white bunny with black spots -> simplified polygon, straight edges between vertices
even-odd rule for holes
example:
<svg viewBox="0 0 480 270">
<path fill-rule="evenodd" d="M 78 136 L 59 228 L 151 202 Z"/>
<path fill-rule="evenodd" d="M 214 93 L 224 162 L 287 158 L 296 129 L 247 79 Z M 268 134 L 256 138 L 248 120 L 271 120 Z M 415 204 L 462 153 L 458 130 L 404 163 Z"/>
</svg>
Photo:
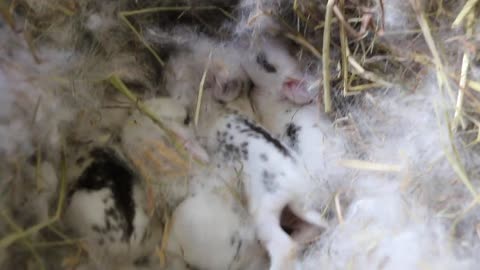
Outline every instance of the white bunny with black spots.
<svg viewBox="0 0 480 270">
<path fill-rule="evenodd" d="M 208 146 L 210 151 L 216 153 L 217 157 L 241 172 L 248 204 L 249 212 L 252 216 L 258 237 L 268 252 L 271 260 L 270 270 L 294 268 L 297 245 L 286 232 L 282 230 L 280 223 L 280 217 L 283 210 L 288 206 L 296 216 L 309 223 L 319 227 L 327 226 L 320 212 L 309 204 L 309 198 L 312 184 L 312 180 L 306 172 L 305 167 L 294 152 L 275 138 L 262 127 L 247 118 L 237 114 L 230 114 L 218 120 L 211 134 Z"/>
<path fill-rule="evenodd" d="M 266 38 L 259 38 L 247 52 L 242 60 L 241 64 L 248 76 L 252 81 L 255 89 L 267 93 L 272 89 L 277 92 L 276 96 L 281 100 L 288 100 L 293 103 L 300 105 L 309 103 L 313 101 L 317 95 L 315 89 L 308 87 L 307 83 L 312 80 L 312 76 L 302 71 L 297 60 L 290 56 L 286 47 L 282 44 L 274 39 L 265 37 Z"/>
<path fill-rule="evenodd" d="M 133 263 L 137 260 L 150 255 L 159 239 L 159 232 L 151 229 L 159 227 L 153 225 L 157 221 L 154 217 L 150 218 L 144 209 L 145 199 L 139 180 L 134 173 L 113 149 L 104 147 L 96 147 L 91 150 L 85 163 L 87 163 L 82 173 L 78 178 L 68 196 L 68 204 L 66 210 L 66 223 L 83 238 L 88 247 L 88 251 L 91 259 L 99 268 L 126 263 Z"/>
<path fill-rule="evenodd" d="M 245 65 L 252 68 L 246 68 L 255 86 L 250 95 L 255 110 L 263 125 L 284 143 L 294 150 L 305 163 L 310 174 L 321 183 L 323 182 L 323 187 L 317 186 L 321 192 L 324 202 L 329 199 L 330 192 L 325 188 L 332 188 L 333 182 L 345 176 L 345 170 L 338 165 L 338 160 L 344 156 L 347 146 L 346 142 L 339 133 L 335 131 L 332 121 L 324 113 L 320 112 L 318 104 L 302 97 L 312 97 L 311 85 L 315 85 L 310 76 L 302 72 L 296 59 L 290 55 L 287 48 L 272 40 L 264 42 L 255 60 L 253 54 Z M 290 99 L 286 98 L 288 92 L 299 100 L 310 102 L 306 104 L 297 104 Z M 271 72 L 269 66 L 275 67 L 275 72 Z M 298 83 L 289 83 L 295 79 Z M 276 80 L 276 84 L 268 82 Z M 258 61 L 260 55 L 262 61 Z M 324 182 L 329 182 L 327 186 Z"/>
</svg>

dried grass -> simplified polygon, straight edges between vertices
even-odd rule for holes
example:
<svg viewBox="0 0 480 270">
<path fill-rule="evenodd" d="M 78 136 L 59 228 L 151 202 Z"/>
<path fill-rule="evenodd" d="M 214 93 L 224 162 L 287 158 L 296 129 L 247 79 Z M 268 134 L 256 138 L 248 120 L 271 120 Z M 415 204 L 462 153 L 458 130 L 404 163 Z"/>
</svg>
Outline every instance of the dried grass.
<svg viewBox="0 0 480 270">
<path fill-rule="evenodd" d="M 323 93 L 319 95 L 319 104 L 323 103 L 325 112 L 340 111 L 343 100 L 352 95 L 359 95 L 381 88 L 393 88 L 407 81 L 416 81 L 417 71 L 429 68 L 435 68 L 439 88 L 446 92 L 455 108 L 454 115 L 442 115 L 440 125 L 449 131 L 450 146 L 445 149 L 445 156 L 472 199 L 463 210 L 455 214 L 452 231 L 465 215 L 476 209 L 480 201 L 478 190 L 460 156 L 457 141 L 459 134 L 477 134 L 469 142 L 470 151 L 479 151 L 475 148 L 480 142 L 480 104 L 478 97 L 480 82 L 471 76 L 473 54 L 479 51 L 475 46 L 473 53 L 466 47 L 458 52 L 445 52 L 446 42 L 439 37 L 445 32 L 440 14 L 445 12 L 445 6 L 451 1 L 431 0 L 422 5 L 419 0 L 408 0 L 415 13 L 419 29 L 393 30 L 384 29 L 383 20 L 390 15 L 383 12 L 383 0 L 371 1 L 330 0 L 313 9 L 306 0 L 295 0 L 287 12 L 289 16 L 265 12 L 259 16 L 267 15 L 279 19 L 285 30 L 283 35 L 297 44 L 315 59 L 323 61 L 321 67 L 322 75 L 319 80 Z M 112 74 L 106 81 L 120 93 L 129 99 L 135 107 L 165 131 L 173 148 L 160 142 L 152 142 L 143 150 L 144 155 L 133 161 L 146 182 L 150 214 L 154 209 L 154 197 L 151 192 L 152 176 L 146 174 L 144 158 L 157 165 L 159 172 L 166 177 L 183 175 L 190 167 L 190 158 L 176 136 L 142 103 L 140 98 L 124 83 L 118 74 Z M 45 269 L 37 249 L 42 248 L 77 244 L 78 240 L 63 236 L 61 241 L 35 242 L 29 236 L 49 228 L 60 220 L 66 194 L 65 161 L 63 157 L 61 182 L 55 214 L 48 220 L 23 230 L 2 208 L 2 219 L 8 224 L 12 232 L 0 240 L 0 250 L 17 243 L 28 249 L 40 269 Z M 165 62 L 157 48 L 147 42 L 142 32 L 144 20 L 136 19 L 145 15 L 171 12 L 216 11 L 232 21 L 238 21 L 237 15 L 217 6 L 158 6 L 120 11 L 116 13 L 122 24 L 155 60 L 162 67 Z M 457 14 L 453 14 L 451 26 L 460 32 L 458 39 L 469 41 L 475 36 L 474 30 L 478 23 L 477 0 L 468 0 Z M 39 31 L 45 31 L 52 25 L 34 25 L 40 20 L 32 13 L 32 18 L 23 25 L 23 35 L 32 56 L 38 64 L 42 62 L 37 50 Z M 339 161 L 341 165 L 351 169 L 384 173 L 397 173 L 402 171 L 402 165 L 390 164 L 351 159 Z M 0 15 L 12 30 L 18 31 L 18 23 L 13 15 L 14 1 L 0 0 Z M 67 4 L 52 3 L 52 8 L 65 16 L 61 21 L 73 20 L 82 9 Z M 203 91 L 209 63 L 206 63 L 199 90 L 194 122 L 198 124 Z M 387 40 L 393 35 L 400 35 L 408 39 L 408 46 L 402 47 Z M 343 214 L 344 206 L 340 205 L 339 193 L 333 199 L 339 222 L 344 220 Z M 39 98 L 34 109 L 31 123 L 35 122 L 38 108 L 43 101 Z M 161 261 L 165 261 L 164 254 L 165 243 L 162 242 L 159 252 Z M 455 63 L 454 59 L 461 59 L 459 68 L 445 63 Z M 152 152 L 159 153 L 166 160 L 159 160 Z M 38 176 L 36 186 L 41 189 L 42 183 Z M 37 154 L 37 168 L 40 163 L 40 154 Z M 414 90 L 415 86 L 408 85 L 407 89 Z M 166 166 L 165 161 L 173 166 Z M 52 20 L 52 24 L 60 22 Z"/>
<path fill-rule="evenodd" d="M 5 211 L 6 210 L 2 210 L 1 214 L 8 223 L 12 224 L 12 226 L 16 232 L 8 235 L 0 239 L 0 249 L 6 248 L 17 241 L 22 240 L 29 237 L 34 234 L 42 230 L 51 226 L 60 220 L 63 208 L 65 203 L 66 193 L 66 170 L 67 170 L 65 157 L 62 152 L 62 158 L 60 178 L 61 179 L 60 183 L 59 194 L 55 214 L 46 221 L 42 222 L 31 227 L 27 229 L 22 229 L 15 225 L 11 219 Z"/>
</svg>

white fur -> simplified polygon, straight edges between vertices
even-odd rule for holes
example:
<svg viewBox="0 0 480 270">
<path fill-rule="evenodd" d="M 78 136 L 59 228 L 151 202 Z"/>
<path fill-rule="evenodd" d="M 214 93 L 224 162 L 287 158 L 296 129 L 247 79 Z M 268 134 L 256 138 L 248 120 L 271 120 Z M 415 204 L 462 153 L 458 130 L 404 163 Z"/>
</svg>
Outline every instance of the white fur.
<svg viewBox="0 0 480 270">
<path fill-rule="evenodd" d="M 75 187 L 69 198 L 65 216 L 65 221 L 82 239 L 87 246 L 90 259 L 97 269 L 102 269 L 105 267 L 113 267 L 121 265 L 132 265 L 134 261 L 144 256 L 150 256 L 159 240 L 161 228 L 156 220 L 156 216 L 150 217 L 145 210 L 146 206 L 145 193 L 137 179 L 133 179 L 132 187 L 126 187 L 131 189 L 131 194 L 134 206 L 134 216 L 132 221 L 133 229 L 132 233 L 126 240 L 124 236 L 127 229 L 126 224 L 122 223 L 122 217 L 107 216 L 107 211 L 116 211 L 116 215 L 122 215 L 121 209 L 118 209 L 111 188 L 106 186 L 95 190 L 83 188 L 79 189 Z M 94 179 L 89 179 L 89 181 L 99 181 Z M 87 163 L 94 161 L 91 158 Z M 112 181 L 120 181 L 117 179 L 112 179 Z"/>
<path fill-rule="evenodd" d="M 270 64 L 276 67 L 276 73 L 270 73 L 260 66 L 254 58 L 255 53 L 244 64 L 255 85 L 251 95 L 255 110 L 263 125 L 283 142 L 298 153 L 299 157 L 305 164 L 310 176 L 315 179 L 318 197 L 324 203 L 331 198 L 331 194 L 338 188 L 338 184 L 344 182 L 347 177 L 346 170 L 338 165 L 339 160 L 346 157 L 348 144 L 342 133 L 335 130 L 332 123 L 326 115 L 322 113 L 316 103 L 312 103 L 304 105 L 298 105 L 284 97 L 284 82 L 292 78 L 298 78 L 305 83 L 288 90 L 293 92 L 308 93 L 308 87 L 312 82 L 302 73 L 299 65 L 295 58 L 290 55 L 286 49 L 274 41 L 270 40 L 265 42 L 259 50 L 264 52 L 266 58 Z M 289 136 L 293 129 L 295 137 Z"/>
<path fill-rule="evenodd" d="M 144 234 L 148 234 L 147 229 L 150 225 L 148 216 L 144 210 L 138 205 L 135 210 L 136 214 L 134 220 L 134 231 L 131 238 L 126 242 L 122 242 L 121 237 L 122 231 L 113 234 L 109 233 L 109 237 L 113 237 L 114 241 L 110 242 L 110 238 L 91 229 L 93 225 L 104 227 L 104 223 L 105 217 L 103 211 L 109 207 L 113 207 L 113 203 L 111 200 L 104 203 L 102 200 L 111 196 L 107 190 L 92 192 L 78 192 L 73 195 L 72 200 L 67 210 L 67 217 L 68 222 L 84 240 L 88 247 L 90 258 L 99 265 L 109 265 L 117 263 L 131 263 L 141 256 L 147 255 L 153 250 L 152 242 L 148 243 L 142 243 L 141 240 Z M 104 241 L 104 245 L 99 245 L 98 241 Z"/>
<path fill-rule="evenodd" d="M 255 237 L 255 232 L 247 214 L 239 203 L 232 198 L 228 192 L 201 191 L 180 204 L 173 214 L 172 219 L 172 228 L 168 236 L 167 254 L 171 256 L 170 269 L 187 269 L 181 267 L 182 262 L 177 258 L 181 258 L 189 265 L 199 269 L 221 270 L 226 269 L 265 269 L 266 257 Z"/>
<path fill-rule="evenodd" d="M 246 72 L 253 82 L 257 90 L 266 93 L 275 93 L 274 96 L 277 100 L 287 99 L 296 104 L 306 104 L 314 100 L 317 94 L 313 89 L 309 89 L 308 84 L 312 82 L 311 76 L 303 71 L 295 58 L 290 55 L 285 45 L 272 38 L 259 38 L 251 47 L 241 63 L 244 67 Z M 264 58 L 276 71 L 268 73 L 262 65 L 258 63 L 259 57 Z M 296 84 L 289 84 L 290 81 L 296 81 Z"/>
<path fill-rule="evenodd" d="M 174 177 L 164 176 L 158 167 L 158 163 L 154 162 L 141 150 L 152 146 L 150 155 L 159 160 L 163 158 L 160 150 L 154 147 L 154 142 L 166 143 L 165 133 L 154 123 L 150 119 L 138 112 L 134 112 L 125 125 L 123 131 L 122 144 L 128 155 L 132 161 L 139 158 L 145 162 L 139 167 L 140 171 L 150 175 L 154 192 L 164 198 L 157 203 L 168 208 L 173 208 L 182 202 L 174 212 L 171 236 L 167 236 L 170 242 L 168 258 L 171 269 L 179 269 L 185 264 L 202 269 L 226 269 L 232 264 L 233 269 L 244 269 L 245 264 L 253 261 L 257 261 L 258 249 L 252 225 L 242 220 L 246 218 L 239 209 L 234 211 L 230 206 L 238 208 L 238 203 L 234 203 L 232 199 L 219 197 L 213 194 L 214 190 L 231 190 L 235 193 L 241 193 L 241 187 L 237 187 L 235 171 L 227 167 L 219 160 L 210 160 L 213 164 L 205 167 L 199 166 L 193 166 L 191 171 L 182 177 Z M 184 124 L 187 114 L 183 106 L 176 100 L 169 98 L 155 98 L 145 102 L 146 106 L 169 128 L 181 135 L 182 139 L 189 140 L 200 149 L 204 151 L 196 142 L 191 124 Z M 236 251 L 230 247 L 230 234 L 234 234 L 239 229 L 238 241 L 242 241 L 241 252 L 237 255 L 238 259 L 231 263 L 232 257 Z M 178 257 L 180 252 L 177 245 L 181 245 L 184 258 Z M 200 194 L 186 201 L 182 201 L 191 194 Z M 214 259 L 207 254 L 217 254 Z M 257 269 L 255 265 L 249 269 Z M 224 234 L 221 233 L 220 229 L 224 229 Z M 177 238 L 172 240 L 174 234 Z M 193 210 L 196 214 L 190 214 Z"/>
<path fill-rule="evenodd" d="M 271 260 L 270 269 L 291 269 L 294 264 L 298 245 L 280 228 L 280 216 L 283 209 L 287 206 L 300 218 L 319 227 L 327 226 L 326 225 L 318 210 L 308 203 L 308 199 L 311 194 L 311 187 L 312 181 L 308 176 L 304 167 L 293 151 L 271 137 L 266 130 L 259 132 L 260 126 L 244 117 L 232 114 L 219 119 L 209 137 L 209 150 L 217 153 L 218 158 L 223 158 L 230 166 L 234 166 L 242 175 L 249 211 L 254 221 L 258 237 L 268 252 Z"/>
<path fill-rule="evenodd" d="M 466 269 L 478 269 L 480 249 L 476 228 L 480 215 L 477 205 L 465 213 L 473 198 L 445 157 L 445 153 L 452 153 L 449 140 L 444 140 L 445 122 L 439 128 L 431 100 L 436 100 L 440 91 L 435 82 L 423 83 L 425 64 L 414 64 L 409 61 L 411 53 L 428 54 L 428 49 L 422 37 L 409 1 L 384 0 L 386 25 L 385 36 L 376 40 L 365 59 L 357 58 L 366 69 L 394 82 L 395 77 L 408 85 L 421 85 L 414 89 L 409 87 L 386 90 L 368 90 L 355 97 L 356 104 L 347 109 L 344 121 L 358 149 L 348 149 L 348 154 L 369 161 L 400 165 L 401 172 L 374 172 L 363 170 L 352 170 L 356 175 L 333 189 L 344 191 L 340 194 L 343 222 L 337 226 L 332 226 L 320 240 L 317 247 L 308 253 L 303 266 L 307 269 Z M 164 6 L 159 1 L 111 1 L 107 3 L 91 1 L 65 1 L 29 0 L 19 2 L 28 19 L 18 12 L 14 14 L 18 30 L 26 30 L 22 33 L 12 31 L 4 21 L 0 25 L 0 151 L 2 180 L 0 184 L 2 208 L 11 206 L 5 203 L 11 196 L 10 187 L 17 184 L 18 166 L 24 158 L 36 151 L 38 146 L 49 155 L 59 152 L 59 144 L 63 142 L 62 123 L 79 124 L 71 117 L 81 108 L 88 112 L 110 100 L 111 96 L 102 94 L 109 84 L 104 82 L 111 73 L 146 86 L 146 97 L 158 88 L 158 72 L 149 61 L 143 60 L 150 55 L 142 43 L 118 17 L 118 11 Z M 244 0 L 232 14 L 241 18 L 233 34 L 238 34 L 234 47 L 253 35 L 260 38 L 267 33 L 284 34 L 281 27 L 271 17 L 259 15 L 260 10 L 282 16 L 290 26 L 298 31 L 314 46 L 321 48 L 321 29 L 312 29 L 324 19 L 325 1 L 296 1 L 300 13 L 312 15 L 306 23 L 292 11 L 294 0 Z M 452 21 L 467 1 L 415 1 L 425 5 L 425 14 L 431 25 L 432 34 L 448 74 L 460 74 L 460 59 L 465 50 L 474 53 L 475 43 L 462 35 L 463 26 L 451 31 Z M 457 147 L 459 160 L 475 190 L 480 186 L 478 146 L 465 146 L 473 141 L 477 127 L 454 133 L 453 144 Z M 203 101 L 197 133 L 202 142 L 207 141 L 208 131 L 225 112 L 224 107 L 215 103 L 214 96 Z M 207 44 L 205 52 L 192 71 L 185 72 L 183 78 L 194 78 L 189 91 L 191 99 L 196 99 L 200 77 L 207 62 L 209 47 L 223 47 L 215 42 Z M 159 24 L 155 17 L 175 14 L 166 11 L 127 17 L 142 35 L 154 24 Z M 378 23 L 379 1 L 348 1 L 346 19 L 362 16 L 363 8 L 373 8 Z M 478 110 L 470 88 L 466 88 L 464 113 L 476 118 Z M 15 243 L 5 256 L 24 258 L 24 249 Z M 339 135 L 329 128 L 320 130 L 328 143 L 335 143 Z M 32 47 L 43 63 L 36 64 L 24 39 L 32 34 Z M 448 103 L 439 103 L 441 116 L 452 117 L 453 107 Z M 338 39 L 332 38 L 332 64 L 338 60 Z M 65 247 L 40 251 L 48 253 L 48 258 L 64 258 L 58 255 Z M 327 155 L 317 159 L 337 160 L 336 147 L 328 148 Z M 468 80 L 478 82 L 478 73 L 472 60 Z M 201 16 L 191 21 L 209 27 L 211 18 Z M 102 126 L 82 125 L 94 137 Z M 350 40 L 351 50 L 361 42 L 369 44 L 371 36 L 361 41 Z M 176 13 L 183 17 L 195 15 L 196 9 Z M 378 61 L 386 56 L 385 69 L 371 68 L 381 66 Z M 28 197 L 31 193 L 22 187 L 16 192 Z M 320 62 L 303 52 L 303 60 Z M 146 40 L 159 54 L 165 51 Z M 195 48 L 195 41 L 187 40 L 187 48 Z M 32 120 L 39 97 L 40 101 L 36 119 Z M 284 117 L 274 115 L 279 121 L 272 124 L 284 123 Z M 15 217 L 18 224 L 26 229 L 28 225 Z M 119 269 L 136 269 L 131 265 L 122 265 Z M 191 113 L 195 107 L 194 101 L 188 104 Z M 399 65 L 413 71 L 403 73 Z M 15 264 L 32 261 L 14 259 Z M 326 169 L 325 176 L 338 171 Z M 401 34 L 405 30 L 416 30 L 411 34 Z M 331 69 L 333 79 L 339 70 Z M 53 259 L 44 262 L 60 265 Z M 359 23 L 349 21 L 356 29 Z M 65 53 L 65 47 L 76 51 Z M 453 79 L 453 91 L 458 91 Z M 262 119 L 267 127 L 269 119 Z M 478 34 L 478 23 L 473 27 Z M 453 235 L 453 224 L 458 221 Z M 444 9 L 436 11 L 441 3 Z M 227 61 L 229 65 L 237 61 Z"/>
</svg>

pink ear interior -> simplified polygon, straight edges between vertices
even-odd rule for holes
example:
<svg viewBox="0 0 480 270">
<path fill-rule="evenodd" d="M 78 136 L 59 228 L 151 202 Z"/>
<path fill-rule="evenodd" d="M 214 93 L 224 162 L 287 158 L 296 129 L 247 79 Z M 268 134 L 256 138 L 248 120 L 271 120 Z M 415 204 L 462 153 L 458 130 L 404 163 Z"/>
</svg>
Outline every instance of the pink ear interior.
<svg viewBox="0 0 480 270">
<path fill-rule="evenodd" d="M 310 103 L 314 98 L 312 94 L 308 92 L 306 83 L 305 83 L 301 80 L 293 78 L 287 78 L 283 83 L 282 88 L 282 92 L 284 96 L 292 102 L 296 104 L 302 105 L 305 104 Z"/>
</svg>

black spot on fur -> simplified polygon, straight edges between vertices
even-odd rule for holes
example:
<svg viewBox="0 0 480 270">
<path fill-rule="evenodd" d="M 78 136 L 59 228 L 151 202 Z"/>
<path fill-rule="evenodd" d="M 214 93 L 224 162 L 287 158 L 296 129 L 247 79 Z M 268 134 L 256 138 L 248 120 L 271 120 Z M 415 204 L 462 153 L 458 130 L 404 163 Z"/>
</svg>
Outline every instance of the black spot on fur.
<svg viewBox="0 0 480 270">
<path fill-rule="evenodd" d="M 227 129 L 230 129 L 231 128 L 231 124 L 229 123 L 226 124 Z"/>
<path fill-rule="evenodd" d="M 83 172 L 77 181 L 74 190 L 81 190 L 94 191 L 106 188 L 110 189 L 112 193 L 116 209 L 125 221 L 125 236 L 130 237 L 133 231 L 133 220 L 135 213 L 135 209 L 132 192 L 134 181 L 134 174 L 122 160 L 115 154 L 113 150 L 105 148 L 95 148 L 89 153 L 94 160 Z"/>
<path fill-rule="evenodd" d="M 225 146 L 225 150 L 228 152 L 234 152 L 235 148 L 233 144 L 226 144 Z"/>
<path fill-rule="evenodd" d="M 265 153 L 261 153 L 260 155 L 260 159 L 263 161 L 268 161 L 268 157 Z"/>
<path fill-rule="evenodd" d="M 244 160 L 248 160 L 248 151 L 246 149 L 242 149 L 241 153 L 242 151 L 242 156 Z"/>
<path fill-rule="evenodd" d="M 224 140 L 221 144 L 223 156 L 225 160 L 237 160 L 241 158 L 240 154 L 240 150 L 235 144 L 227 143 Z"/>
<path fill-rule="evenodd" d="M 264 52 L 260 52 L 257 56 L 256 59 L 256 61 L 266 72 L 271 73 L 276 73 L 277 71 L 275 67 L 270 63 L 268 61 Z"/>
<path fill-rule="evenodd" d="M 295 148 L 298 144 L 298 134 L 301 129 L 301 127 L 296 125 L 293 123 L 289 123 L 286 127 L 286 134 L 288 142 L 288 145 L 293 148 Z"/>
<path fill-rule="evenodd" d="M 267 131 L 265 129 L 250 122 L 246 119 L 242 119 L 243 123 L 247 126 L 259 136 L 261 135 L 266 141 L 274 145 L 276 149 L 280 151 L 283 154 L 288 157 L 292 157 L 288 149 L 281 143 L 276 139 Z"/>
<path fill-rule="evenodd" d="M 277 189 L 278 191 L 278 184 L 275 180 L 276 176 L 274 173 L 269 172 L 266 170 L 265 169 L 262 173 L 262 182 L 264 186 L 266 191 L 270 193 L 274 193 Z"/>
</svg>

